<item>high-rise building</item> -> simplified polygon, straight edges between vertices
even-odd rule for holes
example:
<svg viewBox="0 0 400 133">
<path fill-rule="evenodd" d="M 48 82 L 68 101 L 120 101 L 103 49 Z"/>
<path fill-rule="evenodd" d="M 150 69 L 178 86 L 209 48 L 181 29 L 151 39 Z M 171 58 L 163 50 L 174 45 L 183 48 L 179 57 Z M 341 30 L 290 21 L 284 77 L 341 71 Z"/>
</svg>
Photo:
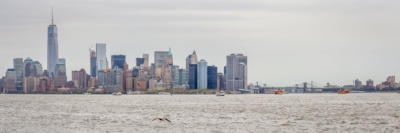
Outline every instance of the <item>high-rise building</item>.
<svg viewBox="0 0 400 133">
<path fill-rule="evenodd" d="M 172 67 L 173 63 L 173 56 L 171 48 L 169 48 L 167 60 L 167 65 L 171 65 Z"/>
<path fill-rule="evenodd" d="M 189 70 L 189 65 L 192 64 L 197 64 L 197 56 L 196 51 L 193 51 L 193 53 L 187 56 L 186 61 L 186 69 Z"/>
<path fill-rule="evenodd" d="M 124 55 L 112 55 L 111 58 L 112 69 L 118 68 L 122 70 L 124 69 L 124 64 L 126 61 L 126 56 Z"/>
<path fill-rule="evenodd" d="M 38 77 L 42 75 L 43 73 L 43 69 L 41 63 L 38 61 L 34 61 L 30 58 L 26 58 L 24 61 L 24 65 L 23 69 L 24 77 Z"/>
<path fill-rule="evenodd" d="M 96 72 L 96 76 L 97 76 L 99 71 L 103 71 L 103 70 L 107 69 L 107 65 L 106 48 L 106 44 L 104 43 L 97 43 L 96 46 L 96 68 L 97 68 Z"/>
<path fill-rule="evenodd" d="M 48 27 L 48 32 L 47 49 L 47 69 L 49 73 L 49 76 L 52 77 L 55 75 L 55 68 L 58 61 L 58 39 L 57 27 L 54 23 L 53 18 L 53 13 L 52 11 L 52 16 L 51 23 Z"/>
<path fill-rule="evenodd" d="M 362 87 L 362 81 L 361 81 L 358 79 L 357 78 L 354 82 L 354 87 L 358 89 L 361 89 Z"/>
<path fill-rule="evenodd" d="M 136 66 L 138 66 L 138 67 L 144 64 L 145 59 L 143 58 L 136 58 Z"/>
<path fill-rule="evenodd" d="M 96 77 L 96 73 L 97 69 L 96 65 L 97 67 L 96 63 L 97 65 L 96 61 L 97 57 L 96 56 L 96 52 L 94 50 L 90 50 L 90 73 L 92 77 Z"/>
<path fill-rule="evenodd" d="M 188 86 L 188 77 L 189 75 L 187 70 L 183 69 L 179 69 L 175 71 L 174 78 L 174 82 L 173 86 L 175 86 L 172 88 L 178 89 L 176 88 L 186 89 Z"/>
<path fill-rule="evenodd" d="M 63 85 L 67 82 L 66 67 L 66 62 L 64 58 L 60 58 L 57 64 L 56 63 L 55 75 L 54 79 L 55 83 L 54 85 L 56 88 L 60 88 L 65 86 Z"/>
<path fill-rule="evenodd" d="M 208 66 L 207 69 L 207 85 L 208 83 L 207 88 L 210 89 L 218 89 L 218 74 L 217 67 L 215 66 Z"/>
<path fill-rule="evenodd" d="M 167 65 L 168 61 L 169 53 L 169 51 L 155 51 L 154 61 L 155 63 L 156 68 L 159 68 L 163 66 L 161 65 Z"/>
<path fill-rule="evenodd" d="M 189 67 L 189 77 L 188 75 L 189 79 L 188 78 L 189 85 L 189 89 L 197 89 L 197 64 L 190 64 Z"/>
<path fill-rule="evenodd" d="M 27 93 L 38 92 L 39 90 L 38 86 L 39 88 L 40 79 L 39 77 L 35 77 L 29 76 L 30 77 L 25 77 L 24 80 L 24 86 L 23 84 L 24 88 L 23 86 L 24 90 L 23 88 L 24 93 Z"/>
<path fill-rule="evenodd" d="M 242 54 L 232 54 L 227 56 L 226 73 L 226 89 L 233 90 L 243 89 L 247 89 L 247 56 L 245 56 Z"/>
<path fill-rule="evenodd" d="M 143 56 L 141 56 L 145 59 L 144 60 L 143 64 L 145 69 L 148 69 L 149 67 L 149 54 L 143 54 Z"/>
<path fill-rule="evenodd" d="M 218 73 L 218 87 L 216 87 L 220 90 L 225 90 L 225 79 L 223 73 Z"/>
<path fill-rule="evenodd" d="M 6 73 L 4 84 L 4 92 L 7 93 L 17 93 L 16 82 L 17 84 L 16 80 L 17 81 L 16 71 L 13 69 L 8 69 Z"/>
<path fill-rule="evenodd" d="M 15 58 L 13 61 L 15 73 L 16 73 L 16 87 L 18 92 L 23 92 L 23 79 L 24 75 L 23 77 L 24 66 L 23 59 L 21 58 Z"/>
<path fill-rule="evenodd" d="M 366 88 L 370 89 L 375 88 L 374 83 L 375 82 L 371 79 L 370 79 L 366 81 Z"/>
<path fill-rule="evenodd" d="M 199 61 L 197 65 L 197 88 L 200 89 L 207 89 L 207 62 L 203 59 Z"/>
<path fill-rule="evenodd" d="M 86 71 L 82 68 L 81 70 L 77 71 L 72 71 L 72 81 L 75 82 L 77 88 L 84 89 L 88 87 L 88 79 Z"/>
</svg>

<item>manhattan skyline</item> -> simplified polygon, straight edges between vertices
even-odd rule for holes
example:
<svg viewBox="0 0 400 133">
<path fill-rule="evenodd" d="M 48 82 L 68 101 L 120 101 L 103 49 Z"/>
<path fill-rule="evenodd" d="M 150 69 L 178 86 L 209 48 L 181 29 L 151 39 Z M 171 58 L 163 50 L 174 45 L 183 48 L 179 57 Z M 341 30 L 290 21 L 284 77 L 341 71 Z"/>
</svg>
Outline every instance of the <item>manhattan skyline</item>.
<svg viewBox="0 0 400 133">
<path fill-rule="evenodd" d="M 114 4 L 102 11 L 96 9 L 88 11 L 77 5 L 70 3 L 63 7 L 64 1 L 50 6 L 44 2 L 38 2 L 29 7 L 22 9 L 26 14 L 4 7 L 1 16 L 5 21 L 0 22 L 0 34 L 2 38 L 0 42 L 2 55 L 7 55 L 0 58 L 2 76 L 6 69 L 12 67 L 12 59 L 19 57 L 24 58 L 28 57 L 38 60 L 46 66 L 47 35 L 46 26 L 50 24 L 51 7 L 54 7 L 54 21 L 58 28 L 59 57 L 66 58 L 68 79 L 70 79 L 72 70 L 78 70 L 82 67 L 89 71 L 89 48 L 95 48 L 95 44 L 99 42 L 107 43 L 107 58 L 110 62 L 112 54 L 124 54 L 130 66 L 134 66 L 136 57 L 140 57 L 144 53 L 149 53 L 151 63 L 154 56 L 153 51 L 172 49 L 174 53 L 174 61 L 181 67 L 185 66 L 185 57 L 195 49 L 199 59 L 206 59 L 209 64 L 213 64 L 222 69 L 225 64 L 225 56 L 231 53 L 243 53 L 249 56 L 249 67 L 248 72 L 249 84 L 257 81 L 271 85 L 290 86 L 306 81 L 313 81 L 321 85 L 327 82 L 340 85 L 351 84 L 354 79 L 358 78 L 364 82 L 368 79 L 372 79 L 378 82 L 384 81 L 389 74 L 399 76 L 400 70 L 400 49 L 398 35 L 399 26 L 395 25 L 400 20 L 389 16 L 394 14 L 400 9 L 390 8 L 400 4 L 396 1 L 389 1 L 382 3 L 353 1 L 357 6 L 346 7 L 346 5 L 328 8 L 318 13 L 302 9 L 306 7 L 322 8 L 336 2 L 318 3 L 311 1 L 306 1 L 296 9 L 290 4 L 277 2 L 265 3 L 257 6 L 255 2 L 247 2 L 242 9 L 238 7 L 241 2 L 235 2 L 224 9 L 220 9 L 219 4 L 212 6 L 204 2 L 199 2 L 198 8 L 187 5 L 174 9 L 172 4 L 163 5 L 156 2 L 154 6 L 146 5 L 152 2 L 144 2 L 139 6 L 134 2 L 123 2 L 126 6 L 122 4 Z M 0 5 L 14 5 L 13 1 L 2 1 Z M 274 9 L 262 10 L 270 5 L 280 5 Z M 340 17 L 333 14 L 347 14 Z M 130 6 L 142 8 L 129 9 Z M 222 4 L 229 1 L 217 1 Z M 164 7 L 157 10 L 153 7 Z M 93 4 L 98 7 L 102 4 Z M 295 11 L 304 11 L 299 14 Z M 167 11 L 162 13 L 158 10 Z M 73 15 L 79 12 L 82 14 Z"/>
</svg>

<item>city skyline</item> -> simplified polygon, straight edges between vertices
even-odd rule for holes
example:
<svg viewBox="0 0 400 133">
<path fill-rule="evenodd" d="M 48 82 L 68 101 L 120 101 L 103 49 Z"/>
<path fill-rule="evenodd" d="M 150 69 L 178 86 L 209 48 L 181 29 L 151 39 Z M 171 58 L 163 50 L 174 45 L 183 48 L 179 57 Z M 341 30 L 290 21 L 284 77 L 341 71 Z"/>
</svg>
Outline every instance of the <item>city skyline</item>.
<svg viewBox="0 0 400 133">
<path fill-rule="evenodd" d="M 133 27 L 125 24 L 132 19 L 128 14 L 122 14 L 113 18 L 120 21 L 109 20 L 99 21 L 90 25 L 86 24 L 86 30 L 96 28 L 96 30 L 79 33 L 80 24 L 92 21 L 84 20 L 78 15 L 75 19 L 67 12 L 72 10 L 60 7 L 58 2 L 55 6 L 55 16 L 58 28 L 60 57 L 65 57 L 68 63 L 67 71 L 68 79 L 71 79 L 71 71 L 83 68 L 89 72 L 88 54 L 87 49 L 92 48 L 98 42 L 105 42 L 107 46 L 107 58 L 110 64 L 112 54 L 125 54 L 130 67 L 135 65 L 135 59 L 145 53 L 150 53 L 150 62 L 153 62 L 153 51 L 172 49 L 174 53 L 174 62 L 184 68 L 186 56 L 196 49 L 199 59 L 206 59 L 208 63 L 219 66 L 219 73 L 225 64 L 225 56 L 234 53 L 243 53 L 249 56 L 249 83 L 259 82 L 274 85 L 292 86 L 307 81 L 312 81 L 323 85 L 327 82 L 340 85 L 352 84 L 353 80 L 357 78 L 364 82 L 371 78 L 377 82 L 384 81 L 389 74 L 399 76 L 400 66 L 395 60 L 399 57 L 398 44 L 399 40 L 394 38 L 395 32 L 385 31 L 385 29 L 396 29 L 400 27 L 389 24 L 384 25 L 367 22 L 368 18 L 359 12 L 354 12 L 348 16 L 341 17 L 342 19 L 358 15 L 360 20 L 350 19 L 348 24 L 339 19 L 343 27 L 338 30 L 326 29 L 326 21 L 318 22 L 324 32 L 332 33 L 337 32 L 336 36 L 317 36 L 315 29 L 311 30 L 312 34 L 302 36 L 309 40 L 303 40 L 288 32 L 298 28 L 293 27 L 285 32 L 293 40 L 303 43 L 296 47 L 296 42 L 286 42 L 272 37 L 281 37 L 273 34 L 278 34 L 280 30 L 267 28 L 260 32 L 260 37 L 255 34 L 256 32 L 250 32 L 259 39 L 252 39 L 244 35 L 236 40 L 217 33 L 215 37 L 207 35 L 211 27 L 219 25 L 206 26 L 205 33 L 192 29 L 196 24 L 186 25 L 189 30 L 184 30 L 179 26 L 157 25 L 159 29 L 151 29 L 138 22 L 133 22 Z M 0 51 L 0 52 L 10 56 L 1 57 L 1 72 L 3 76 L 8 68 L 12 68 L 12 59 L 18 57 L 25 58 L 30 57 L 41 62 L 43 66 L 47 66 L 45 53 L 46 49 L 46 27 L 49 23 L 49 11 L 51 6 L 43 7 L 47 4 L 38 6 L 46 9 L 40 9 L 37 13 L 22 15 L 26 17 L 26 22 L 34 22 L 34 25 L 26 25 L 22 20 L 10 19 L 2 24 L 1 28 L 5 29 L 0 32 L 4 39 L 0 40 L 3 47 L 10 46 Z M 378 14 L 367 14 L 384 20 L 375 20 L 376 23 L 391 20 L 398 22 L 397 18 L 389 18 L 383 17 L 398 9 L 388 8 L 399 4 L 394 1 L 390 1 L 386 3 L 379 3 Z M 225 35 L 240 36 L 246 32 L 246 27 L 232 27 L 233 34 L 226 33 Z M 311 16 L 319 14 L 308 14 L 309 19 L 300 19 L 300 23 L 308 22 L 316 18 Z M 361 10 L 373 3 L 363 3 L 355 8 Z M 260 19 L 251 18 L 250 23 L 264 21 L 265 15 Z M 90 34 L 101 30 L 112 31 L 105 34 Z M 343 28 L 353 27 L 353 34 L 345 34 L 348 30 Z M 24 39 L 16 42 L 16 34 L 21 34 Z M 166 31 L 172 31 L 173 35 L 166 35 L 165 28 L 175 28 Z M 356 26 L 355 22 L 363 21 L 367 24 Z M 254 26 L 247 29 L 262 28 L 262 24 Z M 343 7 L 346 14 L 352 12 L 347 7 Z M 183 36 L 190 39 L 179 38 L 184 32 L 190 36 Z M 14 26 L 21 26 L 29 30 L 23 31 Z M 93 12 L 84 12 L 83 15 L 92 16 Z M 226 29 L 214 29 L 220 32 L 231 31 Z M 341 13 L 333 8 L 329 12 Z M 177 14 L 187 18 L 186 15 L 178 12 Z M 169 14 L 154 14 L 162 17 Z M 146 32 L 139 34 L 144 29 L 151 30 Z M 315 3 L 311 3 L 310 7 L 316 7 Z M 273 14 L 271 20 L 277 21 Z M 291 26 L 295 25 L 292 23 L 283 23 Z M 116 37 L 112 34 L 122 35 L 122 37 Z M 345 36 L 351 36 L 357 37 L 349 39 Z M 144 19 L 140 21 L 151 21 L 151 19 Z M 67 6 L 79 8 L 72 4 Z M 222 13 L 216 16 L 227 16 Z M 297 18 L 292 16 L 286 19 L 292 19 Z M 217 46 L 210 50 L 209 46 Z M 205 41 L 198 42 L 202 37 Z M 3 12 L 9 12 L 6 7 Z M 316 40 L 310 40 L 312 35 Z M 211 17 L 206 13 L 205 18 Z M 25 9 L 32 10 L 39 7 Z M 191 39 L 190 35 L 197 35 Z M 199 7 L 208 7 L 206 4 Z M 151 37 L 150 32 L 156 35 Z M 283 7 L 291 7 L 284 4 Z M 7 14 L 2 18 L 8 18 Z M 117 22 L 114 26 L 111 22 Z M 275 33 L 267 34 L 268 31 Z M 385 8 L 390 11 L 381 10 Z M 124 11 L 131 12 L 125 8 Z M 241 17 L 234 15 L 230 17 Z M 276 41 L 283 41 L 281 44 Z M 362 35 L 363 31 L 368 31 Z M 233 42 L 238 40 L 240 43 Z"/>
</svg>

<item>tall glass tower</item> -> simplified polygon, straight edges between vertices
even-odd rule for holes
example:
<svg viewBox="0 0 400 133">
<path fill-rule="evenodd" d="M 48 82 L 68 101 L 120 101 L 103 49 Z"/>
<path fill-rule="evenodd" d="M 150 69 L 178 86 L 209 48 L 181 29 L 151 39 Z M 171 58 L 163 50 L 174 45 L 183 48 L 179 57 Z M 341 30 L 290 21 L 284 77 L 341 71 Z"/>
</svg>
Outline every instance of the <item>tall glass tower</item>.
<svg viewBox="0 0 400 133">
<path fill-rule="evenodd" d="M 107 69 L 107 65 L 106 48 L 106 44 L 104 43 L 96 43 L 96 70 L 97 68 L 96 73 L 97 73 L 96 76 L 98 76 L 98 72 L 100 71 L 104 71 L 102 70 Z"/>
<path fill-rule="evenodd" d="M 199 61 L 197 65 L 197 89 L 207 89 L 207 62 L 203 59 Z"/>
<path fill-rule="evenodd" d="M 50 78 L 51 77 L 55 76 L 55 67 L 58 61 L 58 41 L 57 37 L 58 37 L 57 31 L 57 27 L 54 23 L 53 18 L 53 10 L 52 13 L 51 23 L 48 27 L 48 34 L 47 57 L 47 67 L 49 74 Z"/>
</svg>

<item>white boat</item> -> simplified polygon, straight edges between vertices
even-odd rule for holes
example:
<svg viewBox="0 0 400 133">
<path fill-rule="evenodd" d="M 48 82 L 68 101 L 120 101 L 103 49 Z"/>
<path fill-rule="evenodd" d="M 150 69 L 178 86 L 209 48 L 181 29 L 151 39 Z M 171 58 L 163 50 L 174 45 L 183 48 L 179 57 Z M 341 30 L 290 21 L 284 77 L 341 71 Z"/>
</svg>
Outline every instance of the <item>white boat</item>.
<svg viewBox="0 0 400 133">
<path fill-rule="evenodd" d="M 221 92 L 217 92 L 216 96 L 224 96 L 225 94 L 225 92 L 223 91 L 219 91 Z"/>
<path fill-rule="evenodd" d="M 122 93 L 120 92 L 115 92 L 111 94 L 117 96 L 122 95 Z"/>
</svg>

